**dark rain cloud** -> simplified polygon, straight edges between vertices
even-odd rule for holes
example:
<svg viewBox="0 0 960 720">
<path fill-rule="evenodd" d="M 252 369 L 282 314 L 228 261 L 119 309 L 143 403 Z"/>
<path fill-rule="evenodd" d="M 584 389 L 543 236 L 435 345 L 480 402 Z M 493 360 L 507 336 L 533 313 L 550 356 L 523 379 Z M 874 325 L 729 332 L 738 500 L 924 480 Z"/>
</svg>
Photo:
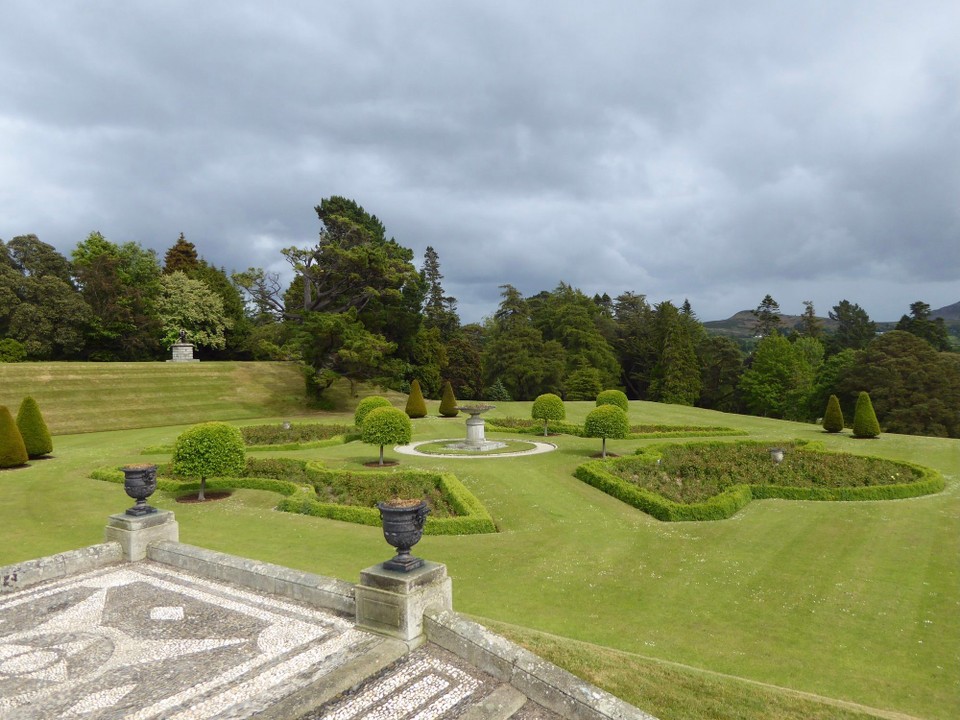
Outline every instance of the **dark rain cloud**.
<svg viewBox="0 0 960 720">
<path fill-rule="evenodd" d="M 447 291 L 459 298 L 464 320 L 476 320 L 494 310 L 503 282 L 530 294 L 565 281 L 589 293 L 635 291 L 655 300 L 689 298 L 702 319 L 725 317 L 771 293 L 789 313 L 811 298 L 822 315 L 843 297 L 859 303 L 876 319 L 896 319 L 917 298 L 935 307 L 960 300 L 960 49 L 954 39 L 960 11 L 954 3 L 636 3 L 625 1 L 592 3 L 420 3 L 364 2 L 336 5 L 301 2 L 5 3 L 0 60 L 0 238 L 32 232 L 66 252 L 94 229 L 119 242 L 135 240 L 162 253 L 182 230 L 208 260 L 232 270 L 255 266 L 283 269 L 281 247 L 310 244 L 320 227 L 312 207 L 332 193 L 353 197 L 384 221 L 390 234 L 420 255 L 428 244 L 438 250 Z"/>
</svg>

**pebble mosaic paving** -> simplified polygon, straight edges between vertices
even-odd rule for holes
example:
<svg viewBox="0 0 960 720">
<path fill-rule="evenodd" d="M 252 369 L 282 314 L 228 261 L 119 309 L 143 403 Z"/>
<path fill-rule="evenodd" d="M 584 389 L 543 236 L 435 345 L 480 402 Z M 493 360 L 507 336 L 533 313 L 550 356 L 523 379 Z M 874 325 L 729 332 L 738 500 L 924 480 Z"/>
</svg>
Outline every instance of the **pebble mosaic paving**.
<svg viewBox="0 0 960 720">
<path fill-rule="evenodd" d="M 0 720 L 26 720 L 54 718 L 95 720 L 205 720 L 248 717 L 286 695 L 334 671 L 341 663 L 378 645 L 379 637 L 358 630 L 343 617 L 198 578 L 149 562 L 95 571 L 11 594 L 0 601 Z"/>
</svg>

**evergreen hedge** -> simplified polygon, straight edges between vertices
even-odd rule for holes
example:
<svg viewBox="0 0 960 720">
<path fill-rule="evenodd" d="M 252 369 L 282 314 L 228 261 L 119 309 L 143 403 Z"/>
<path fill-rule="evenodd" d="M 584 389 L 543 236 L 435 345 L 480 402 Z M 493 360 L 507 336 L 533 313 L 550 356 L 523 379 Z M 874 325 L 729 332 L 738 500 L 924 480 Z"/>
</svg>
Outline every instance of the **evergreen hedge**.
<svg viewBox="0 0 960 720">
<path fill-rule="evenodd" d="M 590 461 L 578 467 L 574 474 L 580 480 L 662 521 L 700 521 L 728 519 L 754 499 L 779 499 L 825 501 L 863 501 L 904 499 L 936 493 L 944 489 L 946 481 L 937 471 L 909 463 L 897 463 L 916 472 L 917 479 L 911 482 L 882 485 L 840 487 L 805 487 L 752 484 L 734 484 L 703 502 L 693 503 L 678 503 L 650 490 L 637 486 L 610 472 L 616 465 L 636 461 L 635 457 Z M 657 453 L 648 451 L 637 451 L 649 461 L 655 462 Z"/>
<path fill-rule="evenodd" d="M 37 458 L 50 454 L 53 448 L 52 437 L 43 418 L 38 405 L 32 397 L 27 396 L 21 402 L 16 419 L 16 423 L 24 443 L 29 458 Z"/>
<path fill-rule="evenodd" d="M 856 438 L 874 438 L 879 436 L 880 432 L 880 427 L 868 393 L 861 390 L 856 403 L 853 426 L 853 436 Z"/>
<path fill-rule="evenodd" d="M 455 417 L 459 415 L 458 404 L 450 381 L 445 381 L 443 386 L 441 400 L 439 408 L 439 413 L 442 417 L 449 418 Z"/>
<path fill-rule="evenodd" d="M 7 406 L 0 406 L 0 468 L 16 467 L 26 464 L 29 456 L 20 432 Z"/>
<path fill-rule="evenodd" d="M 406 405 L 405 411 L 407 416 L 412 419 L 425 417 L 427 413 L 427 409 L 420 385 L 418 380 L 414 379 L 411 384 L 410 391 Z"/>
<path fill-rule="evenodd" d="M 619 407 L 625 412 L 629 412 L 629 405 L 627 396 L 622 391 L 614 389 L 610 389 L 601 391 L 596 397 L 596 406 L 611 405 Z"/>
<path fill-rule="evenodd" d="M 842 431 L 844 427 L 844 420 L 842 410 L 838 399 L 836 395 L 830 395 L 824 414 L 822 426 L 827 433 L 837 433 Z"/>
</svg>

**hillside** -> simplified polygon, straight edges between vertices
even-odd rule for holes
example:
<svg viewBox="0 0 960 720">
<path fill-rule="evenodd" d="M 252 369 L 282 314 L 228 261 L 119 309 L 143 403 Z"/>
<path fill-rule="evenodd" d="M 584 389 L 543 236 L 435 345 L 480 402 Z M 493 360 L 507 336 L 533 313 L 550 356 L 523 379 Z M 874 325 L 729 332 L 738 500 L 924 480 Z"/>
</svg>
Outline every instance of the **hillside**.
<svg viewBox="0 0 960 720">
<path fill-rule="evenodd" d="M 746 339 L 754 336 L 755 318 L 751 310 L 743 310 L 724 320 L 703 322 L 704 326 L 710 333 L 730 337 L 734 339 Z M 960 302 L 930 311 L 933 318 L 942 317 L 954 335 L 960 334 Z M 786 331 L 793 329 L 801 322 L 802 316 L 781 314 L 781 327 Z M 892 320 L 876 321 L 877 330 L 886 331 L 893 330 L 900 318 Z M 823 324 L 824 330 L 830 331 L 836 327 L 836 322 L 828 318 L 817 317 Z"/>
<path fill-rule="evenodd" d="M 0 363 L 0 405 L 6 405 L 14 415 L 23 397 L 30 394 L 37 402 L 53 435 L 131 428 L 284 415 L 302 415 L 306 410 L 303 379 L 295 363 L 278 362 L 108 363 L 53 362 L 49 363 Z"/>
</svg>

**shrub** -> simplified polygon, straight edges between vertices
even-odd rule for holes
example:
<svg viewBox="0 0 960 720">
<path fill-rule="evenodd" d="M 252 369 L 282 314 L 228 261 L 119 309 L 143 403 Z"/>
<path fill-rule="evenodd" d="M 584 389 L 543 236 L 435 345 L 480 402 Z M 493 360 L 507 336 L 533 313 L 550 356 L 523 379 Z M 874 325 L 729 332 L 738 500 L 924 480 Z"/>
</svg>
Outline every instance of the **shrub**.
<svg viewBox="0 0 960 720">
<path fill-rule="evenodd" d="M 853 428 L 853 436 L 856 438 L 874 438 L 880 435 L 880 427 L 868 393 L 863 391 L 859 394 L 855 409 Z"/>
<path fill-rule="evenodd" d="M 411 384 L 410 391 L 405 409 L 406 415 L 410 418 L 421 418 L 426 416 L 427 412 L 426 406 L 419 381 L 414 379 Z"/>
<path fill-rule="evenodd" d="M 35 400 L 31 396 L 26 396 L 21 403 L 16 419 L 16 423 L 24 443 L 29 458 L 37 458 L 51 453 L 53 448 L 52 438 Z"/>
<path fill-rule="evenodd" d="M 565 420 L 565 408 L 562 399 L 556 395 L 551 393 L 546 393 L 538 396 L 534 401 L 531 412 L 531 417 L 536 420 L 543 420 L 543 433 L 545 437 L 548 432 L 548 422 L 551 420 L 559 422 Z"/>
<path fill-rule="evenodd" d="M 510 393 L 506 387 L 498 377 L 493 384 L 486 389 L 484 394 L 487 400 L 495 402 L 508 402 L 512 400 Z"/>
<path fill-rule="evenodd" d="M 198 497 L 203 501 L 206 485 L 206 478 L 214 476 L 237 476 L 243 473 L 245 466 L 244 441 L 239 429 L 226 423 L 218 422 L 209 422 L 192 426 L 179 435 L 175 443 L 172 458 L 173 471 L 179 475 L 200 478 Z"/>
<path fill-rule="evenodd" d="M 836 395 L 830 395 L 825 411 L 822 425 L 825 431 L 829 433 L 834 433 L 841 432 L 844 427 L 844 420 L 842 410 L 838 399 Z"/>
<path fill-rule="evenodd" d="M 17 426 L 7 407 L 0 405 L 0 468 L 14 467 L 26 464 L 28 460 L 28 454 L 23 439 Z"/>
<path fill-rule="evenodd" d="M 374 409 L 381 407 L 390 407 L 392 403 L 384 397 L 375 395 L 363 398 L 359 403 L 355 411 L 354 420 L 356 427 L 361 427 L 366 416 Z"/>
<path fill-rule="evenodd" d="M 586 416 L 584 427 L 584 432 L 587 437 L 602 437 L 602 457 L 606 457 L 605 443 L 607 438 L 621 439 L 626 437 L 630 429 L 626 412 L 617 405 L 611 404 L 605 404 L 597 407 Z"/>
<path fill-rule="evenodd" d="M 445 381 L 443 387 L 441 400 L 439 408 L 439 414 L 443 417 L 456 417 L 459 413 L 457 406 L 457 401 L 450 381 Z"/>
<path fill-rule="evenodd" d="M 13 363 L 25 362 L 27 355 L 26 350 L 22 343 L 12 338 L 5 338 L 0 341 L 0 362 Z"/>
<path fill-rule="evenodd" d="M 412 433 L 412 428 L 408 414 L 392 407 L 380 407 L 371 411 L 364 420 L 361 430 L 361 435 L 363 442 L 380 446 L 379 464 L 383 466 L 383 449 L 385 444 L 405 444 L 411 441 Z"/>
<path fill-rule="evenodd" d="M 629 406 L 627 396 L 622 391 L 614 389 L 601 391 L 596 397 L 596 406 L 611 405 L 621 408 L 624 412 L 628 412 Z"/>
<path fill-rule="evenodd" d="M 595 398 L 602 391 L 603 387 L 600 371 L 596 368 L 588 366 L 583 366 L 569 374 L 563 382 L 564 396 L 571 401 L 589 400 Z"/>
</svg>

